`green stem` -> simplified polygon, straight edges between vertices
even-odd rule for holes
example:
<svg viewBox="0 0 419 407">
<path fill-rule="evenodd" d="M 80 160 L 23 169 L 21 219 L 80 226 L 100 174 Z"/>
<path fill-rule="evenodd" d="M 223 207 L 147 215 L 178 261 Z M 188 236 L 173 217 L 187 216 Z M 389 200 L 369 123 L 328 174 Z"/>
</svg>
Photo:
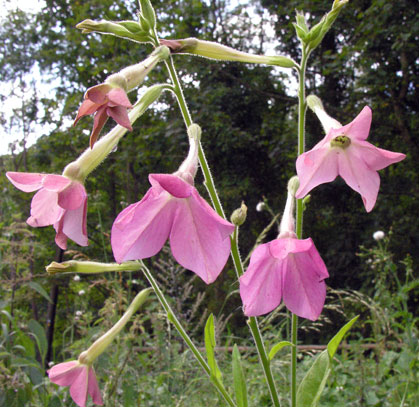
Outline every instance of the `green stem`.
<svg viewBox="0 0 419 407">
<path fill-rule="evenodd" d="M 298 99 L 299 103 L 298 108 L 298 156 L 305 152 L 305 115 L 307 107 L 305 92 L 305 74 L 309 53 L 306 47 L 303 45 L 300 67 L 298 68 L 299 82 L 299 88 Z M 298 318 L 296 314 L 292 314 L 291 329 L 291 343 L 294 345 L 291 350 L 291 407 L 297 407 L 297 376 L 296 378 L 297 364 Z M 296 233 L 298 238 L 302 240 L 303 230 L 303 199 L 297 199 L 296 212 Z"/>
<path fill-rule="evenodd" d="M 149 270 L 141 260 L 140 263 L 144 273 L 151 286 L 152 286 L 160 302 L 166 313 L 168 318 L 173 324 L 183 339 L 194 355 L 198 362 L 209 377 L 211 378 L 211 371 L 206 361 L 190 338 L 181 324 L 173 312 L 170 306 L 165 298 L 156 281 Z M 212 384 L 216 387 L 227 403 L 232 407 L 236 407 L 234 402 L 222 384 L 217 380 L 211 380 Z"/>
<path fill-rule="evenodd" d="M 256 318 L 251 317 L 249 324 L 259 353 L 260 359 L 267 381 L 273 403 L 276 407 L 280 406 L 278 397 L 273 378 L 268 357 L 264 348 L 262 337 L 258 328 Z M 226 219 L 219 197 L 216 191 L 215 186 L 208 163 L 207 162 L 204 151 L 200 143 L 198 156 L 200 164 L 204 177 L 204 183 L 212 201 L 214 209 L 222 217 Z M 175 70 L 172 58 L 171 57 L 165 62 L 174 86 L 174 92 L 177 98 L 186 126 L 189 127 L 193 122 L 188 109 L 184 98 L 182 89 Z M 231 253 L 237 277 L 240 277 L 244 272 L 243 266 L 240 255 L 237 240 L 238 234 L 237 229 L 231 238 Z"/>
<path fill-rule="evenodd" d="M 272 374 L 270 366 L 270 361 L 266 353 L 261 334 L 258 325 L 256 317 L 249 317 L 248 323 L 254 339 L 260 360 L 265 374 L 265 378 L 267 382 L 271 397 L 272 400 L 275 407 L 280 407 L 280 404 L 274 380 Z"/>
</svg>

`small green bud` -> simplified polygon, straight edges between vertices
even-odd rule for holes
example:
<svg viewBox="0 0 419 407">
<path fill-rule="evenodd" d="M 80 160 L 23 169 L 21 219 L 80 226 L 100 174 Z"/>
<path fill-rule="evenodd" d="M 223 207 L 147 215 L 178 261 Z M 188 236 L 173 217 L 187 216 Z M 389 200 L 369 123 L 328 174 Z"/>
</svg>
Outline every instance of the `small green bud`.
<svg viewBox="0 0 419 407">
<path fill-rule="evenodd" d="M 317 109 L 325 110 L 324 109 L 321 99 L 314 95 L 309 95 L 308 97 L 307 95 L 306 101 L 309 108 L 314 112 Z"/>
<path fill-rule="evenodd" d="M 191 138 L 199 142 L 201 138 L 202 130 L 200 126 L 198 124 L 194 123 L 188 127 L 187 131 L 189 138 Z"/>
<path fill-rule="evenodd" d="M 300 184 L 298 176 L 294 176 L 288 181 L 287 190 L 288 188 L 288 193 L 292 195 L 292 197 L 295 197 L 295 195 L 298 189 Z"/>
<path fill-rule="evenodd" d="M 151 27 L 149 23 L 144 17 L 142 14 L 139 14 L 139 22 L 141 27 L 143 31 L 148 32 L 150 31 Z"/>
<path fill-rule="evenodd" d="M 236 226 L 240 226 L 245 222 L 247 215 L 247 206 L 242 201 L 241 206 L 241 207 L 233 211 L 233 212 L 230 219 L 232 223 Z"/>
<path fill-rule="evenodd" d="M 304 12 L 297 10 L 296 11 L 296 24 L 303 30 L 307 33 L 308 33 L 308 26 L 305 17 Z"/>
</svg>

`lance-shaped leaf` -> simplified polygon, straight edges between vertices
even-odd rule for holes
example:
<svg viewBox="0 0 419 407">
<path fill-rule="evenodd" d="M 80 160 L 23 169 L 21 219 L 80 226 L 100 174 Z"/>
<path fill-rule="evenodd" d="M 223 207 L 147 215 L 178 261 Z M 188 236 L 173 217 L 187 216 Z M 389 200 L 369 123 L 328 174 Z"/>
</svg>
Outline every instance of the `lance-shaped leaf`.
<svg viewBox="0 0 419 407">
<path fill-rule="evenodd" d="M 248 405 L 247 394 L 247 390 L 245 378 L 241 361 L 240 353 L 236 344 L 233 346 L 232 359 L 233 380 L 237 406 L 240 407 L 247 407 Z"/>
<path fill-rule="evenodd" d="M 343 326 L 335 336 L 331 340 L 327 346 L 327 349 L 321 353 L 315 360 L 313 364 L 301 382 L 297 392 L 297 405 L 300 407 L 317 407 L 319 400 L 325 386 L 327 379 L 330 374 L 331 370 L 332 359 L 340 343 L 344 336 L 349 330 L 358 318 L 357 316 Z"/>
<path fill-rule="evenodd" d="M 215 339 L 215 335 L 214 320 L 213 314 L 210 314 L 207 320 L 205 328 L 205 345 L 208 363 L 210 368 L 212 377 L 222 383 L 222 375 L 220 369 L 219 369 L 216 361 L 215 356 L 214 350 L 216 345 Z"/>
</svg>

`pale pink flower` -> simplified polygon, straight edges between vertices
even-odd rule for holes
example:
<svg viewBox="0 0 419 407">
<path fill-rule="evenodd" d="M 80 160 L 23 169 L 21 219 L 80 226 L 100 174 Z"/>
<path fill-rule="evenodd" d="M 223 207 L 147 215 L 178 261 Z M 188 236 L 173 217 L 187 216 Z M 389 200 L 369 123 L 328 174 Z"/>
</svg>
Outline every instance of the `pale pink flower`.
<svg viewBox="0 0 419 407">
<path fill-rule="evenodd" d="M 79 182 L 60 175 L 50 174 L 7 172 L 6 175 L 15 187 L 25 192 L 39 191 L 33 197 L 31 205 L 31 216 L 27 219 L 27 223 L 31 226 L 38 227 L 53 225 L 56 231 L 56 236 L 55 240 L 57 245 L 64 250 L 67 248 L 67 238 L 71 239 L 81 246 L 88 246 L 86 222 L 87 204 L 87 195 L 83 184 Z"/>
<path fill-rule="evenodd" d="M 344 126 L 328 116 L 321 108 L 317 107 L 315 111 L 326 130 L 327 134 L 313 149 L 299 156 L 296 164 L 297 172 L 300 182 L 300 186 L 296 194 L 296 198 L 302 198 L 318 185 L 333 181 L 339 174 L 348 185 L 361 195 L 367 212 L 372 210 L 376 201 L 380 183 L 380 179 L 377 171 L 382 169 L 405 158 L 405 154 L 393 152 L 378 148 L 365 141 L 369 133 L 372 117 L 371 110 L 367 105 L 352 122 Z"/>
<path fill-rule="evenodd" d="M 125 91 L 121 88 L 107 83 L 103 83 L 92 87 L 87 90 L 84 97 L 85 99 L 80 107 L 76 118 L 74 124 L 75 125 L 81 117 L 92 114 L 95 114 L 94 119 L 94 124 L 90 139 L 90 146 L 92 148 L 97 139 L 101 130 L 105 124 L 109 116 L 113 118 L 118 124 L 132 131 L 132 127 L 128 115 L 127 109 L 132 107 L 132 106 Z"/>
<path fill-rule="evenodd" d="M 172 253 L 176 260 L 184 267 L 194 272 L 208 284 L 213 282 L 221 272 L 228 259 L 230 250 L 230 241 L 229 236 L 234 230 L 234 226 L 218 215 L 199 194 L 195 187 L 176 174 L 150 174 L 149 179 L 152 186 L 141 201 L 131 205 L 122 211 L 115 220 L 112 229 L 111 240 L 114 256 L 117 262 L 148 258 L 158 253 L 169 237 Z"/>
<path fill-rule="evenodd" d="M 329 277 L 326 267 L 315 247 L 311 238 L 301 240 L 294 238 L 286 237 L 276 239 L 268 243 L 258 246 L 252 254 L 248 269 L 240 278 L 240 293 L 244 306 L 244 313 L 248 316 L 256 316 L 268 313 L 276 308 L 283 298 L 285 306 L 293 313 L 300 317 L 312 320 L 316 320 L 320 314 L 324 305 L 326 292 L 325 278 Z"/>
<path fill-rule="evenodd" d="M 91 365 L 81 363 L 78 361 L 71 361 L 69 362 L 61 363 L 54 366 L 48 371 L 49 379 L 54 383 L 61 386 L 70 386 L 70 394 L 74 402 L 81 407 L 85 407 L 87 402 L 88 395 L 90 395 L 94 404 L 99 405 L 103 405 L 103 402 L 94 370 Z"/>
</svg>

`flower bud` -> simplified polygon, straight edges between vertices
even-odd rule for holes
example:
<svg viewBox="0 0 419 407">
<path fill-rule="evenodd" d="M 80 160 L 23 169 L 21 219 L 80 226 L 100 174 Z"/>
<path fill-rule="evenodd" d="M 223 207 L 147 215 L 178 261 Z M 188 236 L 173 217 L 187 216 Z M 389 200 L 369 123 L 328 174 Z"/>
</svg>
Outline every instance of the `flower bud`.
<svg viewBox="0 0 419 407">
<path fill-rule="evenodd" d="M 188 128 L 187 131 L 189 138 L 191 138 L 199 142 L 201 138 L 202 131 L 201 127 L 197 124 L 196 123 L 192 123 Z"/>
<path fill-rule="evenodd" d="M 255 55 L 239 51 L 229 47 L 213 42 L 201 40 L 194 38 L 186 38 L 188 39 L 170 40 L 160 40 L 160 43 L 167 46 L 171 49 L 172 53 L 189 54 L 205 57 L 211 59 L 227 61 L 235 61 L 247 63 L 253 63 L 279 66 L 287 68 L 292 68 L 298 65 L 290 58 L 282 56 L 273 56 Z"/>
<path fill-rule="evenodd" d="M 262 202 L 258 202 L 258 204 L 256 206 L 256 211 L 258 212 L 262 212 L 265 208 L 266 207 L 265 203 L 261 201 Z"/>
<path fill-rule="evenodd" d="M 45 268 L 48 274 L 55 274 L 65 272 L 72 272 L 82 274 L 96 274 L 105 272 L 120 271 L 137 271 L 141 269 L 140 263 L 133 261 L 128 261 L 120 264 L 116 263 L 105 263 L 86 261 L 79 261 L 72 260 L 60 263 L 53 262 Z"/>
<path fill-rule="evenodd" d="M 247 215 L 247 206 L 242 201 L 241 206 L 241 207 L 233 211 L 233 212 L 230 219 L 232 223 L 236 226 L 240 226 L 245 222 Z"/>
<path fill-rule="evenodd" d="M 319 23 L 312 27 L 307 36 L 305 43 L 308 44 L 311 50 L 315 49 L 321 42 L 328 31 L 331 27 L 338 16 L 342 7 L 350 0 L 334 0 L 331 11 L 324 15 Z"/>
<path fill-rule="evenodd" d="M 300 182 L 299 184 L 299 181 L 298 176 L 293 176 L 289 181 L 287 187 L 288 193 L 295 197 L 296 191 L 298 190 Z"/>
<path fill-rule="evenodd" d="M 379 231 L 374 232 L 373 237 L 374 240 L 379 241 L 385 238 L 385 233 L 383 231 L 379 230 Z"/>
<path fill-rule="evenodd" d="M 108 332 L 103 335 L 92 344 L 88 349 L 88 350 L 81 353 L 78 359 L 80 363 L 91 365 L 96 358 L 102 353 L 103 353 L 123 328 L 132 316 L 144 303 L 147 299 L 149 295 L 153 288 L 147 288 L 138 293 L 124 314 L 120 319 Z"/>
<path fill-rule="evenodd" d="M 145 32 L 139 23 L 133 21 L 129 21 L 113 22 L 104 20 L 96 21 L 89 19 L 87 19 L 76 25 L 76 28 L 81 29 L 83 34 L 94 32 L 98 32 L 98 33 L 114 35 L 118 37 L 124 38 L 136 41 L 141 43 L 150 42 L 151 40 L 150 36 Z"/>
<path fill-rule="evenodd" d="M 150 1 L 151 0 L 139 0 L 140 12 L 141 17 L 148 23 L 152 31 L 153 30 L 154 30 L 156 26 L 156 17 L 154 9 Z"/>
<path fill-rule="evenodd" d="M 323 105 L 321 101 L 317 96 L 313 95 L 309 95 L 306 100 L 308 106 L 317 116 L 323 127 L 326 134 L 333 128 L 338 128 L 342 127 L 342 124 L 333 118 L 328 115 L 325 111 Z"/>
</svg>

